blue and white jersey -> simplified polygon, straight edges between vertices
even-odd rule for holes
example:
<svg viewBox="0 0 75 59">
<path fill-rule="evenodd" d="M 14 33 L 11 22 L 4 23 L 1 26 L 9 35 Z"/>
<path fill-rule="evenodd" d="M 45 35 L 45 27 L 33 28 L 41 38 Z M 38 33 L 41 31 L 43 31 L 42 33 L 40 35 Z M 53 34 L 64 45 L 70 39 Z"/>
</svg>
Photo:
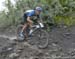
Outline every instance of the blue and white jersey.
<svg viewBox="0 0 75 59">
<path fill-rule="evenodd" d="M 28 10 L 24 13 L 24 17 L 28 17 L 37 16 L 39 19 L 39 15 L 35 15 L 35 10 Z"/>
<path fill-rule="evenodd" d="M 25 13 L 27 17 L 30 16 L 28 17 L 35 16 L 35 10 L 27 10 Z"/>
</svg>

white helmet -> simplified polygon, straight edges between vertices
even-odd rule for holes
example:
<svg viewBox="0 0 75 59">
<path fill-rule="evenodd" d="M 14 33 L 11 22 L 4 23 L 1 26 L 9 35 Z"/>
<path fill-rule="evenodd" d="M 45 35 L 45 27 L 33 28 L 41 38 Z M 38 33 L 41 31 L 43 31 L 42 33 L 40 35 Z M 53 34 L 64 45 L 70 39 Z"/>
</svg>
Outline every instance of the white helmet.
<svg viewBox="0 0 75 59">
<path fill-rule="evenodd" d="M 42 8 L 40 7 L 36 7 L 35 10 L 42 11 Z"/>
</svg>

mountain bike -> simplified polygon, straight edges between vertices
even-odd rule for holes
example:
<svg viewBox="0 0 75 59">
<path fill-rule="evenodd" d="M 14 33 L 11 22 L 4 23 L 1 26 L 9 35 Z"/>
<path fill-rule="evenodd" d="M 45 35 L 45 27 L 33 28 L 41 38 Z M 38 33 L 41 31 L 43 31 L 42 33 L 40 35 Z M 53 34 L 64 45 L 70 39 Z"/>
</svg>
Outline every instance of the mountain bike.
<svg viewBox="0 0 75 59">
<path fill-rule="evenodd" d="M 29 40 L 32 40 L 37 47 L 42 48 L 46 48 L 48 45 L 49 37 L 48 32 L 44 29 L 45 27 L 43 23 L 36 23 L 38 24 L 34 24 L 31 29 L 28 27 L 26 29 L 27 34 L 29 34 L 31 32 L 32 35 Z M 26 34 L 24 34 L 24 38 L 21 39 L 19 33 L 20 35 L 20 33 L 22 29 L 23 25 L 19 25 L 17 29 L 17 39 L 20 40 L 25 40 L 26 39 L 25 35 L 26 37 Z M 32 30 L 34 31 L 31 31 Z M 24 31 L 24 33 L 25 33 L 25 32 Z"/>
</svg>

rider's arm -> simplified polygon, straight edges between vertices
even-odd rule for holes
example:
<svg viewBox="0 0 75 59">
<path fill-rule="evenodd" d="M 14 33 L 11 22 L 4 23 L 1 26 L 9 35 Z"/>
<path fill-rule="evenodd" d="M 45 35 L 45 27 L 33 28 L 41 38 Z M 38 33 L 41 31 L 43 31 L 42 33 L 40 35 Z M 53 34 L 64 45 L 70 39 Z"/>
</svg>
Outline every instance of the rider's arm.
<svg viewBox="0 0 75 59">
<path fill-rule="evenodd" d="M 27 21 L 28 21 L 30 26 L 33 24 L 33 20 L 32 22 L 31 17 L 32 16 L 34 15 L 34 11 L 30 12 L 27 14 Z"/>
</svg>

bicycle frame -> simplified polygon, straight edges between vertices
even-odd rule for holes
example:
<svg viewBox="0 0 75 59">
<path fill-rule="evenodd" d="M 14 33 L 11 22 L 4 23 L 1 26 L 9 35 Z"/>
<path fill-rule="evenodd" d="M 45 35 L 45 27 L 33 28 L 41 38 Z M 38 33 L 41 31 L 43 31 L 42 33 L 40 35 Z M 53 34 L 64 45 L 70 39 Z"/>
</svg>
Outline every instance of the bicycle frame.
<svg viewBox="0 0 75 59">
<path fill-rule="evenodd" d="M 35 25 L 31 27 L 34 28 L 32 32 L 32 33 L 38 29 L 44 28 L 44 27 L 43 23 L 38 23 L 38 25 Z M 30 30 L 31 32 L 31 29 Z"/>
</svg>

